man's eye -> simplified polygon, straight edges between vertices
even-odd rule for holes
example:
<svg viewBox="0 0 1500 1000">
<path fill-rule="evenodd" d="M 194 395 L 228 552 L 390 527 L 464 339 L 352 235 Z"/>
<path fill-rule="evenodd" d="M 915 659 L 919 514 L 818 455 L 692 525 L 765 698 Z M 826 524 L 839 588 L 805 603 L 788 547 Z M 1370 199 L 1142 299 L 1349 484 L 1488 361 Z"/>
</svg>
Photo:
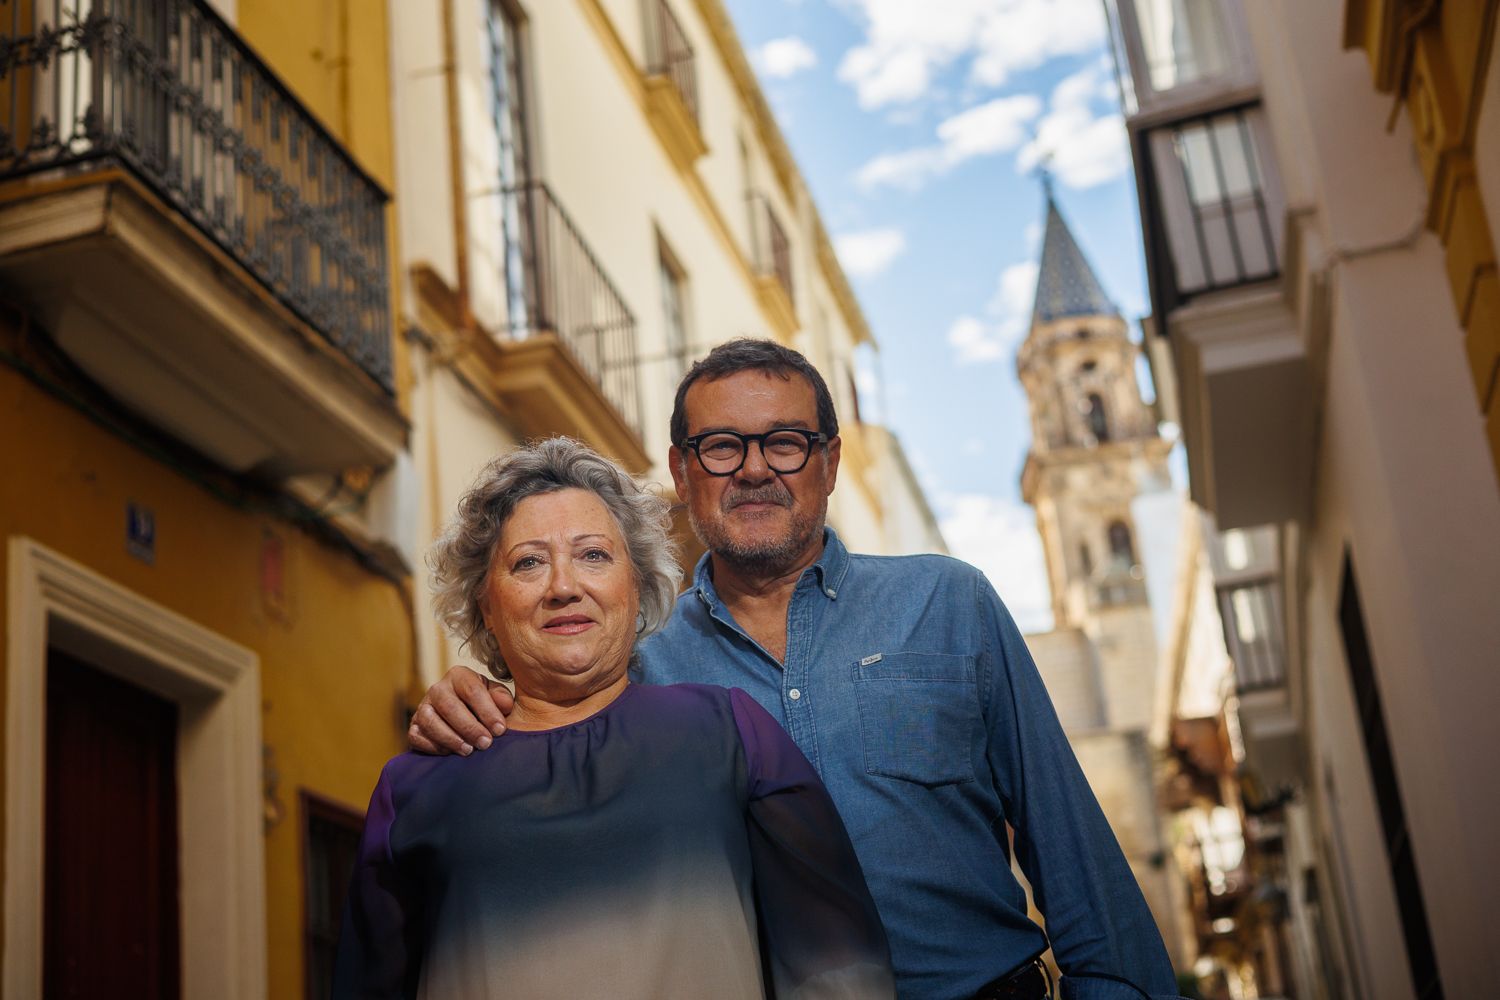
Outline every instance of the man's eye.
<svg viewBox="0 0 1500 1000">
<path fill-rule="evenodd" d="M 732 440 L 719 440 L 706 442 L 702 446 L 704 451 L 711 457 L 720 458 L 730 457 L 738 453 L 739 448 L 738 443 Z"/>
<path fill-rule="evenodd" d="M 800 454 L 804 446 L 803 438 L 793 436 L 772 438 L 767 444 L 770 450 L 779 455 L 793 455 Z"/>
</svg>

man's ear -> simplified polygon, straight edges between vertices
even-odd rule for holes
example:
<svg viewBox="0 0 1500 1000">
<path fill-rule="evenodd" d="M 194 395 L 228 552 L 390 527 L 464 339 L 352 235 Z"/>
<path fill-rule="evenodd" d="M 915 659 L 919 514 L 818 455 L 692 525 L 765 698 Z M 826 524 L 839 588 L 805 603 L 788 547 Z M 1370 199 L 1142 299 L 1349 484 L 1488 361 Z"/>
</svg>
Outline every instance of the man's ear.
<svg viewBox="0 0 1500 1000">
<path fill-rule="evenodd" d="M 827 492 L 831 494 L 836 484 L 837 476 L 841 455 L 841 437 L 835 436 L 828 441 L 825 461 L 827 484 Z"/>
<path fill-rule="evenodd" d="M 679 500 L 684 503 L 688 502 L 686 484 L 687 472 L 685 464 L 686 458 L 685 449 L 675 446 L 670 446 L 667 466 L 672 477 Z"/>
</svg>

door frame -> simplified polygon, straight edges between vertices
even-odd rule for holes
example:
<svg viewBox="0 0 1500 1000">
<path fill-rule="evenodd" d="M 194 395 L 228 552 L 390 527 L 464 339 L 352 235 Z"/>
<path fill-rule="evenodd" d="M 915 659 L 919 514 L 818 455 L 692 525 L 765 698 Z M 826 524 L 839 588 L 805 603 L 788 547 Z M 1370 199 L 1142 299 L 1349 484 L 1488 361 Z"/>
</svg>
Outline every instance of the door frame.
<svg viewBox="0 0 1500 1000">
<path fill-rule="evenodd" d="M 45 802 L 46 657 L 49 647 L 58 648 L 179 704 L 178 765 L 181 959 L 183 997 L 262 998 L 267 990 L 259 655 L 116 583 L 27 537 L 12 536 L 8 543 L 3 930 L 0 989 L 8 1000 L 42 995 Z"/>
</svg>

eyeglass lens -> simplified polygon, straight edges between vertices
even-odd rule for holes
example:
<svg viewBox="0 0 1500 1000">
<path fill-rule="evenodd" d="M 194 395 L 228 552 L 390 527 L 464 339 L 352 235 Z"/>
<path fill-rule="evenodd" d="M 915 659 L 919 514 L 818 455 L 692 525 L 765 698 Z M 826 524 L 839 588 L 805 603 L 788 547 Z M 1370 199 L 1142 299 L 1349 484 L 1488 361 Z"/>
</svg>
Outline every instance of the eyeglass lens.
<svg viewBox="0 0 1500 1000">
<path fill-rule="evenodd" d="M 809 453 L 809 443 L 806 437 L 799 433 L 787 431 L 768 434 L 760 441 L 766 465 L 776 472 L 789 473 L 799 471 L 806 461 Z M 709 472 L 726 473 L 736 471 L 743 462 L 748 443 L 736 434 L 721 433 L 703 437 L 698 446 L 698 455 Z"/>
</svg>

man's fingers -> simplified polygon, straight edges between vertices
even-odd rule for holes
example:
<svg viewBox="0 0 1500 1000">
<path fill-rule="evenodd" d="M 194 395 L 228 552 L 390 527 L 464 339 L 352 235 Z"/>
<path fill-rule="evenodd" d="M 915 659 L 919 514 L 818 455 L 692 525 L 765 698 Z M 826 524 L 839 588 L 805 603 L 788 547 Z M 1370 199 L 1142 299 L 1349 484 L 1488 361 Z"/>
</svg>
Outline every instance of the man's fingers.
<svg viewBox="0 0 1500 1000">
<path fill-rule="evenodd" d="M 450 727 L 428 701 L 424 701 L 413 714 L 413 722 L 408 734 L 409 742 L 417 749 L 436 754 L 456 754 L 467 756 L 473 752 L 473 746 Z M 418 745 L 418 738 L 425 738 L 427 747 Z"/>
<path fill-rule="evenodd" d="M 496 706 L 503 715 L 508 716 L 514 708 L 515 702 L 512 692 L 503 684 L 494 683 L 489 685 L 489 693 Z"/>
<path fill-rule="evenodd" d="M 504 686 L 481 677 L 473 671 L 463 667 L 454 667 L 449 672 L 448 677 L 457 696 L 467 708 L 470 718 L 456 718 L 444 710 L 447 706 L 443 704 L 435 705 L 448 723 L 482 749 L 488 746 L 488 734 L 500 735 L 507 729 L 504 714 L 511 706 L 501 707 L 492 693 L 496 687 L 504 691 Z M 469 725 L 470 719 L 474 720 L 475 728 Z"/>
</svg>

